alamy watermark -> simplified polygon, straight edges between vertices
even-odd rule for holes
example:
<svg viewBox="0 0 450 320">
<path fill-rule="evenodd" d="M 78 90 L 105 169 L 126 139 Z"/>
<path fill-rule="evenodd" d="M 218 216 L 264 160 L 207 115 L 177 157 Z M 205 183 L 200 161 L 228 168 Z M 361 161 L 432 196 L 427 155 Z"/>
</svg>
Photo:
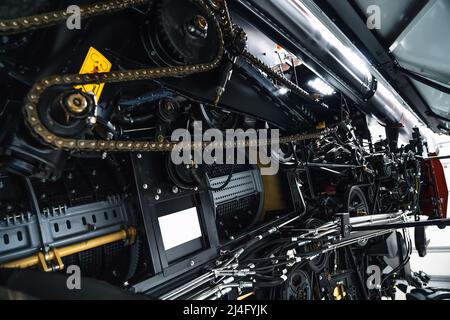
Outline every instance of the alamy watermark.
<svg viewBox="0 0 450 320">
<path fill-rule="evenodd" d="M 219 164 L 259 164 L 261 168 L 261 175 L 274 175 L 278 173 L 279 167 L 279 162 L 272 156 L 279 153 L 279 130 L 275 129 L 268 130 L 264 129 L 259 130 L 249 129 L 245 131 L 241 129 L 228 129 L 225 133 L 217 129 L 210 129 L 203 131 L 202 124 L 200 121 L 195 121 L 193 127 L 194 127 L 193 134 L 185 129 L 177 129 L 172 134 L 172 142 L 178 142 L 171 153 L 171 160 L 176 165 L 204 164 L 208 165 Z M 204 146 L 205 141 L 207 145 Z"/>
<path fill-rule="evenodd" d="M 382 273 L 381 268 L 377 265 L 369 265 L 367 268 L 366 272 L 368 276 L 367 280 L 366 281 L 366 285 L 369 290 L 380 289 L 381 285 L 381 277 Z"/>
<path fill-rule="evenodd" d="M 381 10 L 380 6 L 376 5 L 371 5 L 367 7 L 367 11 L 366 12 L 368 15 L 367 21 L 366 25 L 369 30 L 380 30 L 381 28 Z"/>
<path fill-rule="evenodd" d="M 81 28 L 81 9 L 79 6 L 75 5 L 69 5 L 71 6 L 67 7 L 66 11 L 69 15 L 69 16 L 66 20 L 66 25 L 69 30 L 80 30 Z"/>
<path fill-rule="evenodd" d="M 66 281 L 66 285 L 69 290 L 81 290 L 81 270 L 79 266 L 75 265 L 71 265 L 67 267 L 66 272 L 69 275 Z"/>
</svg>

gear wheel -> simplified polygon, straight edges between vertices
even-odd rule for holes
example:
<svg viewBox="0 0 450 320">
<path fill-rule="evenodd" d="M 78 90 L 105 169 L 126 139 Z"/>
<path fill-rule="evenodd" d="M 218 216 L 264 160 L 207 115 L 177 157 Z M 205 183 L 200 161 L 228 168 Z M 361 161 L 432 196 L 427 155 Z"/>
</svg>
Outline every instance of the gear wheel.
<svg viewBox="0 0 450 320">
<path fill-rule="evenodd" d="M 154 3 L 153 13 L 150 20 L 154 22 L 147 25 L 143 35 L 144 44 L 151 60 L 158 66 L 173 66 L 189 64 L 197 64 L 206 61 L 212 60 L 217 54 L 220 47 L 220 37 L 217 29 L 218 23 L 214 21 L 215 17 L 210 16 L 196 2 L 189 0 L 160 0 Z M 216 47 L 216 51 L 211 49 Z"/>
</svg>

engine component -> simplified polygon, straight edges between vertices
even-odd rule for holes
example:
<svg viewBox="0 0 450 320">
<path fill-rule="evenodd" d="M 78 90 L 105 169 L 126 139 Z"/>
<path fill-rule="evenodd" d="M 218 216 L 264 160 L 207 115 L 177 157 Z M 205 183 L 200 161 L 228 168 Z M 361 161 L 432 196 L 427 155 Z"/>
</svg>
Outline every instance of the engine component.
<svg viewBox="0 0 450 320">
<path fill-rule="evenodd" d="M 348 190 L 346 198 L 347 200 L 347 205 L 348 211 L 351 215 L 355 216 L 368 215 L 370 214 L 370 211 L 366 197 L 364 193 L 359 187 L 355 186 L 353 186 Z"/>
<path fill-rule="evenodd" d="M 250 169 L 244 165 L 234 169 L 232 165 L 211 166 L 208 171 L 208 186 L 214 188 L 220 188 L 229 179 L 229 183 L 221 189 L 210 191 L 216 220 L 217 227 L 221 240 L 232 239 L 247 230 L 259 220 L 261 216 L 264 194 L 262 178 L 257 168 Z M 231 179 L 228 177 L 231 173 Z"/>
<path fill-rule="evenodd" d="M 95 2 L 80 7 L 84 18 L 81 31 L 67 33 L 64 22 L 69 14 L 47 1 L 30 2 L 21 0 L 24 17 L 0 13 L 0 34 L 5 35 L 0 50 L 0 88 L 0 267 L 39 268 L 53 272 L 73 264 L 81 267 L 83 274 L 162 299 L 233 299 L 250 296 L 275 299 L 364 299 L 392 295 L 393 278 L 407 276 L 412 244 L 406 231 L 398 239 L 393 230 L 407 226 L 448 225 L 448 221 L 409 222 L 420 214 L 419 195 L 438 197 L 430 169 L 422 159 L 424 141 L 416 129 L 409 144 L 398 147 L 400 126 L 385 125 L 387 140 L 373 141 L 361 101 L 347 102 L 348 94 L 378 101 L 385 94 L 376 90 L 374 77 L 360 69 L 351 80 L 346 75 L 351 68 L 341 64 L 329 72 L 343 75 L 354 89 L 329 90 L 330 96 L 311 94 L 302 88 L 316 73 L 295 54 L 283 49 L 260 31 L 268 25 L 276 34 L 278 22 L 267 20 L 254 25 L 249 16 L 264 19 L 263 12 L 230 13 L 226 0 L 135 0 Z M 185 164 L 174 164 L 170 152 L 192 152 L 176 149 L 177 141 L 169 141 L 172 132 L 184 129 L 196 137 L 198 127 L 191 123 L 201 120 L 205 128 L 217 131 L 258 129 L 281 130 L 281 140 L 210 141 L 187 142 L 197 152 L 213 145 L 222 149 L 254 146 L 261 143 L 270 147 L 271 161 L 280 166 L 277 177 L 263 180 L 259 168 L 249 164 L 206 165 L 191 156 Z M 392 271 L 384 275 L 378 289 L 366 292 L 364 268 L 373 264 L 382 267 L 392 265 Z M 261 52 L 251 53 L 246 40 L 264 38 L 257 50 L 277 54 L 274 65 Z M 433 203 L 431 218 L 443 217 L 445 200 Z M 302 12 L 298 14 L 303 34 L 311 25 Z M 416 233 L 422 255 L 426 246 L 425 235 Z M 398 250 L 391 250 L 388 234 L 394 234 Z M 232 5 L 248 10 L 252 0 Z M 102 87 L 102 96 L 86 92 Z M 330 57 L 328 49 L 317 59 Z M 278 11 L 289 6 L 272 4 Z M 38 49 L 31 44 L 42 42 Z M 121 36 L 116 30 L 127 30 Z M 103 61 L 109 68 L 100 68 Z"/>
<path fill-rule="evenodd" d="M 232 129 L 236 127 L 242 119 L 238 114 L 222 109 L 209 107 L 202 104 L 199 107 L 199 112 L 202 120 L 211 128 L 215 128 L 224 131 L 227 129 Z"/>
<path fill-rule="evenodd" d="M 299 268 L 291 271 L 287 276 L 286 283 L 279 288 L 280 292 L 278 293 L 272 293 L 272 295 L 283 300 L 313 300 L 313 290 L 310 278 L 306 272 Z"/>
<path fill-rule="evenodd" d="M 73 207 L 67 207 L 61 206 L 56 208 L 46 209 L 37 214 L 28 213 L 24 213 L 17 215 L 8 215 L 1 220 L 0 238 L 3 243 L 0 249 L 0 262 L 8 261 L 22 257 L 36 251 L 40 248 L 59 247 L 64 246 L 120 230 L 123 225 L 129 224 L 129 218 L 123 200 L 111 198 L 109 201 Z"/>
<path fill-rule="evenodd" d="M 4 148 L 0 153 L 0 157 L 4 165 L 5 170 L 18 175 L 28 177 L 35 177 L 41 179 L 56 179 L 60 177 L 66 160 L 66 156 L 64 152 L 60 151 L 51 150 L 33 140 L 26 135 L 23 137 L 17 135 L 13 135 L 7 143 L 2 147 Z"/>
<path fill-rule="evenodd" d="M 128 241 L 128 244 L 133 244 L 136 236 L 136 231 L 133 227 L 129 229 L 92 239 L 76 244 L 64 247 L 51 249 L 46 257 L 43 253 L 38 253 L 37 255 L 7 263 L 0 265 L 0 268 L 27 268 L 41 264 L 40 265 L 44 271 L 48 272 L 54 270 L 62 270 L 64 266 L 62 258 L 69 256 L 92 249 L 93 248 L 99 247 L 122 240 Z M 56 266 L 52 266 L 53 262 L 55 262 Z"/>
<path fill-rule="evenodd" d="M 152 9 L 151 19 L 152 23 L 146 26 L 143 37 L 145 46 L 151 60 L 158 66 L 173 66 L 189 64 L 199 64 L 205 61 L 213 61 L 219 53 L 221 39 L 217 24 L 213 20 L 197 2 L 191 1 L 162 0 L 155 3 Z"/>
<path fill-rule="evenodd" d="M 79 137 L 83 135 L 89 127 L 87 119 L 89 115 L 93 115 L 95 104 L 93 97 L 80 91 L 67 89 L 59 87 L 54 87 L 45 92 L 41 99 L 37 108 L 41 121 L 49 130 L 62 137 L 69 138 Z"/>
</svg>

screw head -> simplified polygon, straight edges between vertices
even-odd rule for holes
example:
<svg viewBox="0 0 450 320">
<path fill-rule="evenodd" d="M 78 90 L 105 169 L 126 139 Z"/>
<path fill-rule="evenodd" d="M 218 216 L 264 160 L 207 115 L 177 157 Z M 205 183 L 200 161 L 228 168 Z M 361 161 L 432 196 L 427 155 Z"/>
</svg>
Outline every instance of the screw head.
<svg viewBox="0 0 450 320">
<path fill-rule="evenodd" d="M 87 123 L 90 125 L 95 125 L 97 122 L 97 118 L 95 117 L 88 117 L 87 119 Z"/>
<path fill-rule="evenodd" d="M 165 110 L 168 112 L 172 112 L 174 110 L 174 106 L 172 102 L 171 101 L 167 101 L 164 105 Z"/>
<path fill-rule="evenodd" d="M 141 159 L 142 158 L 142 154 L 140 153 L 138 153 L 137 156 L 138 159 Z"/>
<path fill-rule="evenodd" d="M 193 260 L 190 261 L 190 265 L 192 268 L 195 264 L 195 261 Z"/>
<path fill-rule="evenodd" d="M 155 199 L 157 202 L 160 198 L 159 195 L 155 195 Z"/>
<path fill-rule="evenodd" d="M 198 15 L 195 19 L 195 25 L 199 30 L 203 31 L 207 31 L 208 29 L 208 23 L 205 17 Z"/>
<path fill-rule="evenodd" d="M 148 188 L 148 184 L 143 184 L 143 189 L 147 190 Z"/>
</svg>

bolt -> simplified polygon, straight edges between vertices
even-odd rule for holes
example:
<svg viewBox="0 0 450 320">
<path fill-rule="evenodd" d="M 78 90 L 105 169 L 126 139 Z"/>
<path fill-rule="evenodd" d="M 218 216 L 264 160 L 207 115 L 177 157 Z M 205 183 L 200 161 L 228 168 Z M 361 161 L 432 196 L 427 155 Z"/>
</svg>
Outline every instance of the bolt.
<svg viewBox="0 0 450 320">
<path fill-rule="evenodd" d="M 76 92 L 78 93 L 71 94 L 67 97 L 65 102 L 68 110 L 72 113 L 77 115 L 81 114 L 85 112 L 89 105 L 88 101 L 84 95 L 80 93 Z"/>
<path fill-rule="evenodd" d="M 195 19 L 195 25 L 199 30 L 204 31 L 208 30 L 208 23 L 206 19 L 202 16 L 198 15 Z"/>
<path fill-rule="evenodd" d="M 172 102 L 168 101 L 164 104 L 164 106 L 165 110 L 169 112 L 172 112 L 174 110 L 174 106 Z"/>
<path fill-rule="evenodd" d="M 155 199 L 157 202 L 160 198 L 159 195 L 155 195 Z"/>
<path fill-rule="evenodd" d="M 158 195 L 162 194 L 162 191 L 159 187 L 156 191 L 156 192 Z"/>
<path fill-rule="evenodd" d="M 111 140 L 115 137 L 114 136 L 112 132 L 108 132 L 106 138 L 106 140 Z"/>
<path fill-rule="evenodd" d="M 142 158 L 142 154 L 140 153 L 138 153 L 137 156 L 138 159 L 141 159 Z"/>
<path fill-rule="evenodd" d="M 95 117 L 88 117 L 87 119 L 87 123 L 90 125 L 95 125 L 97 122 L 97 118 Z"/>
<path fill-rule="evenodd" d="M 221 0 L 210 0 L 210 4 L 214 7 L 213 8 L 217 10 L 218 9 L 221 7 Z"/>
<path fill-rule="evenodd" d="M 192 268 L 195 264 L 195 261 L 193 260 L 190 261 L 190 265 Z"/>
<path fill-rule="evenodd" d="M 148 188 L 148 184 L 143 184 L 143 189 L 147 190 Z"/>
<path fill-rule="evenodd" d="M 174 186 L 172 189 L 172 192 L 175 194 L 177 194 L 179 191 L 178 187 Z"/>
</svg>

